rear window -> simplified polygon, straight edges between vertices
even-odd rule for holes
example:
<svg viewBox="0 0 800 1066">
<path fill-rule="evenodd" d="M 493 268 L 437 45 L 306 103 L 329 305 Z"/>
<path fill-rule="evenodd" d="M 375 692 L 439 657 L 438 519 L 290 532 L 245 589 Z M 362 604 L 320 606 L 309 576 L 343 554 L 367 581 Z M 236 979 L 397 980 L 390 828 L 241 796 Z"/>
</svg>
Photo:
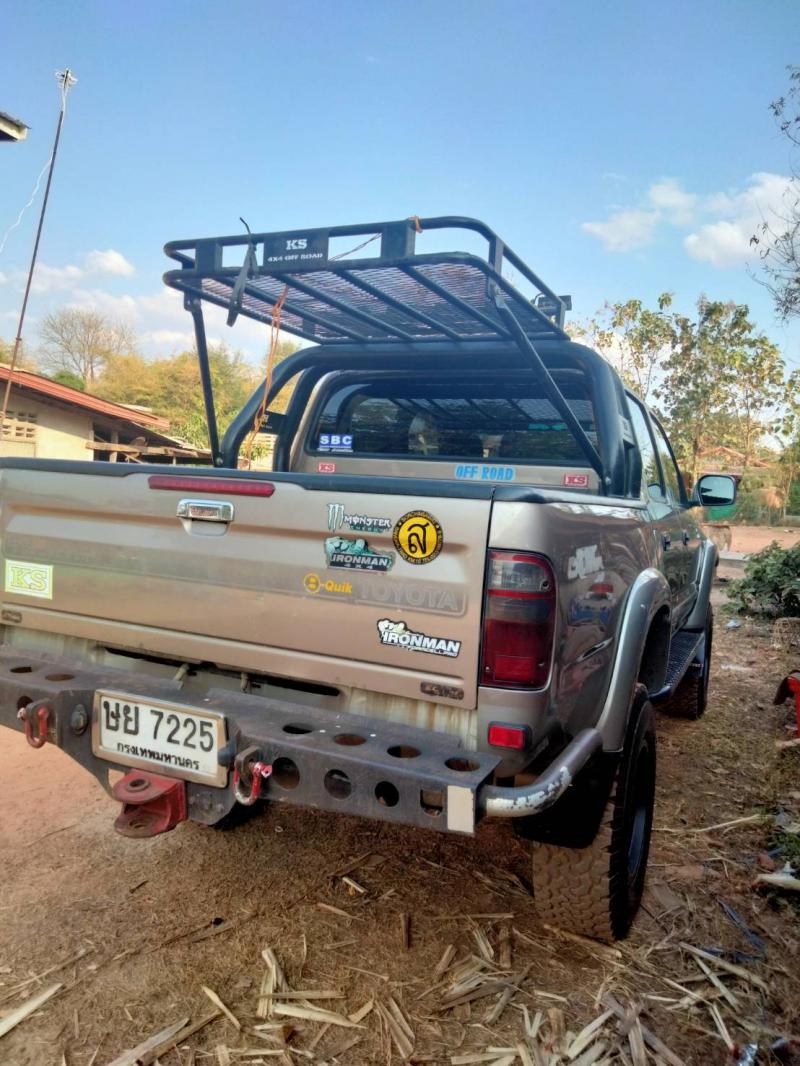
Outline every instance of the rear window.
<svg viewBox="0 0 800 1066">
<path fill-rule="evenodd" d="M 310 453 L 413 459 L 469 459 L 496 458 L 524 464 L 549 464 L 563 462 L 586 466 L 585 456 L 554 406 L 542 394 L 541 387 L 532 375 L 511 378 L 504 374 L 502 380 L 472 380 L 460 376 L 396 379 L 349 380 L 329 395 L 306 442 Z M 594 411 L 587 383 L 581 373 L 559 375 L 556 380 L 569 405 L 591 442 L 597 445 Z"/>
</svg>

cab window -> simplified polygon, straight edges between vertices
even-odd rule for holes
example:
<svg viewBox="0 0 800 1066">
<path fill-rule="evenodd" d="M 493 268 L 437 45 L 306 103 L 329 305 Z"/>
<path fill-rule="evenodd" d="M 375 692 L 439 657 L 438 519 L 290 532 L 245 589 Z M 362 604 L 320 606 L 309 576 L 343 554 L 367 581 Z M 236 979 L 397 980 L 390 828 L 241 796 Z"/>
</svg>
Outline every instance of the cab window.
<svg viewBox="0 0 800 1066">
<path fill-rule="evenodd" d="M 659 424 L 653 418 L 652 423 L 658 453 L 663 473 L 669 500 L 677 506 L 683 505 L 680 476 L 669 445 L 663 430 Z"/>
<path fill-rule="evenodd" d="M 665 488 L 657 458 L 655 446 L 644 410 L 637 400 L 629 394 L 628 401 L 633 429 L 639 448 L 642 460 L 642 487 L 647 498 L 663 505 L 666 499 Z"/>
</svg>

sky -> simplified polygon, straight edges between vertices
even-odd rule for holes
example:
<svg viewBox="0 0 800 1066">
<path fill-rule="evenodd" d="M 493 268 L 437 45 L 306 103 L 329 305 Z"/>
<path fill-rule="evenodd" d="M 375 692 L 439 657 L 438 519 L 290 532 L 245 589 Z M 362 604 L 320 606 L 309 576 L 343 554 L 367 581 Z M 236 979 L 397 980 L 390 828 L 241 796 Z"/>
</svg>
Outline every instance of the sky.
<svg viewBox="0 0 800 1066">
<path fill-rule="evenodd" d="M 135 326 L 147 355 L 167 355 L 190 344 L 189 318 L 178 295 L 163 286 L 165 241 L 242 232 L 240 216 L 257 232 L 448 214 L 482 218 L 558 292 L 573 295 L 573 321 L 585 320 L 606 302 L 638 297 L 653 307 L 660 292 L 672 291 L 678 310 L 689 314 L 699 294 L 748 304 L 759 328 L 780 346 L 789 366 L 800 366 L 800 323 L 787 327 L 777 321 L 748 238 L 782 203 L 791 164 L 788 142 L 778 134 L 767 105 L 788 89 L 787 65 L 800 62 L 800 4 L 795 0 L 615 0 L 416 0 L 379 2 L 140 0 L 135 4 L 2 0 L 5 46 L 0 72 L 0 108 L 31 126 L 25 142 L 0 145 L 0 245 L 25 204 L 50 153 L 59 102 L 54 72 L 69 65 L 79 79 L 69 99 L 25 332 L 27 345 L 36 348 L 38 323 L 50 311 L 65 306 L 92 307 Z M 42 189 L 0 251 L 0 337 L 13 338 L 42 193 Z M 228 331 L 221 314 L 212 314 L 208 332 L 262 360 L 267 328 L 243 319 Z M 422 236 L 418 250 L 431 250 L 440 236 Z"/>
</svg>

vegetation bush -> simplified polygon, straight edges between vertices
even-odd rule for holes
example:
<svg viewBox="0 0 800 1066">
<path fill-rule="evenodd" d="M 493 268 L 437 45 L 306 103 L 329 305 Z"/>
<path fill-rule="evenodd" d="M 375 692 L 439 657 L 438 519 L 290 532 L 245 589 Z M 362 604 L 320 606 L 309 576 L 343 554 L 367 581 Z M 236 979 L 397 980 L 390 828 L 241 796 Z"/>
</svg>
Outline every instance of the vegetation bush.
<svg viewBox="0 0 800 1066">
<path fill-rule="evenodd" d="M 729 590 L 730 601 L 737 610 L 766 615 L 773 618 L 788 617 L 800 617 L 800 543 L 788 549 L 781 548 L 775 540 L 770 545 L 746 560 L 744 577 L 732 583 Z"/>
</svg>

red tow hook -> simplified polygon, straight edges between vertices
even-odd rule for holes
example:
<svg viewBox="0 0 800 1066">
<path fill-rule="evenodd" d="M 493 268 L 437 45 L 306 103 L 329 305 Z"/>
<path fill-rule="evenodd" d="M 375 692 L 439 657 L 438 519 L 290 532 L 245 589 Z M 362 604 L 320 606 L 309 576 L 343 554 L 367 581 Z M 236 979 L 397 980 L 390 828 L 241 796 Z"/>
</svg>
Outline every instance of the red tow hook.
<svg viewBox="0 0 800 1066">
<path fill-rule="evenodd" d="M 131 771 L 112 787 L 112 796 L 123 804 L 123 809 L 115 821 L 115 829 L 124 836 L 136 838 L 145 838 L 169 831 L 187 818 L 186 784 L 182 781 L 168 778 L 142 771 Z"/>
<path fill-rule="evenodd" d="M 50 710 L 49 706 L 43 702 L 34 702 L 18 709 L 17 718 L 23 722 L 26 740 L 30 746 L 36 749 L 43 747 L 47 740 L 48 722 Z"/>
<path fill-rule="evenodd" d="M 247 806 L 252 805 L 261 797 L 262 783 L 272 775 L 272 764 L 267 764 L 260 760 L 256 761 L 246 764 L 250 774 L 251 780 L 249 792 L 242 791 L 241 782 L 241 776 L 239 766 L 235 766 L 233 776 L 233 787 L 235 798 L 239 803 Z"/>
</svg>

